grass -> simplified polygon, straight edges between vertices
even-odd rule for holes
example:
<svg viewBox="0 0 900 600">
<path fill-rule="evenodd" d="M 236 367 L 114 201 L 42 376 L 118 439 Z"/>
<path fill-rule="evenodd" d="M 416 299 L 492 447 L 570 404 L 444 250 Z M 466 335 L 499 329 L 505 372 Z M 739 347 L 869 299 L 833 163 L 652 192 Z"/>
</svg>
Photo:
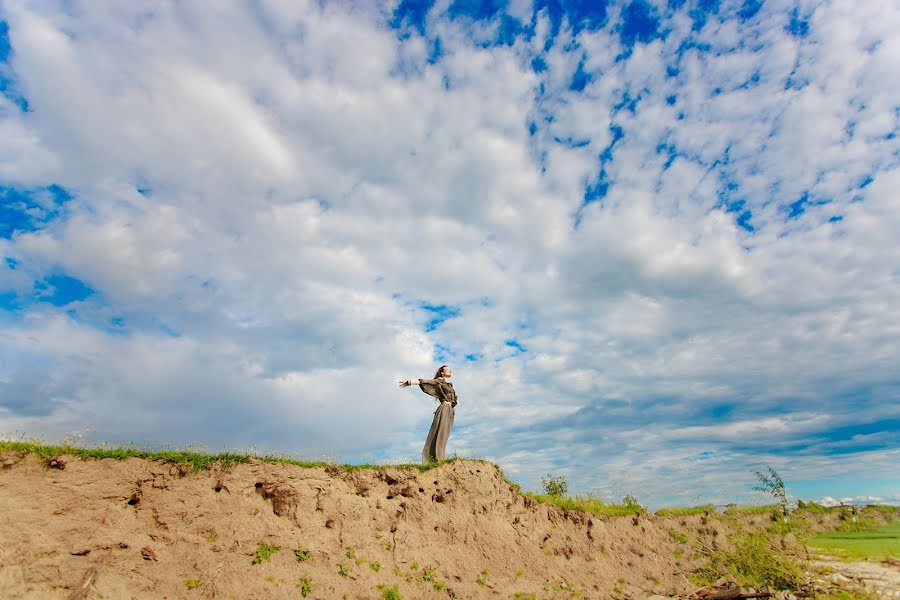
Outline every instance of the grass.
<svg viewBox="0 0 900 600">
<path fill-rule="evenodd" d="M 424 464 L 413 463 L 392 465 L 360 464 L 336 464 L 323 461 L 306 461 L 295 459 L 282 455 L 260 455 L 229 452 L 213 453 L 197 451 L 192 448 L 147 450 L 131 446 L 113 447 L 102 444 L 97 447 L 86 447 L 78 445 L 48 445 L 31 441 L 14 441 L 0 439 L 0 452 L 14 451 L 31 453 L 39 457 L 46 463 L 61 456 L 73 456 L 85 459 L 104 459 L 125 460 L 131 458 L 138 458 L 162 462 L 168 462 L 187 465 L 195 471 L 207 470 L 216 465 L 226 468 L 237 464 L 246 463 L 252 460 L 282 464 L 290 464 L 306 468 L 336 468 L 346 473 L 363 470 L 382 470 L 386 468 L 413 469 L 423 473 L 443 465 L 463 460 L 491 464 L 484 460 L 455 458 Z"/>
<path fill-rule="evenodd" d="M 660 509 L 655 512 L 655 515 L 660 517 L 673 516 L 683 516 L 700 515 L 717 512 L 714 506 L 710 504 L 709 504 L 690 507 L 682 507 L 666 508 Z"/>
<path fill-rule="evenodd" d="M 543 494 L 534 494 L 523 491 L 523 495 L 542 503 L 551 504 L 567 510 L 581 510 L 599 516 L 622 516 L 642 514 L 646 511 L 642 506 L 636 503 L 608 504 L 593 496 L 564 497 L 560 496 Z"/>
<path fill-rule="evenodd" d="M 254 565 L 264 562 L 269 562 L 272 556 L 281 549 L 279 546 L 271 545 L 261 542 L 257 546 L 252 563 Z"/>
<path fill-rule="evenodd" d="M 900 522 L 875 529 L 845 532 L 828 532 L 817 535 L 809 540 L 808 545 L 813 548 L 826 550 L 837 555 L 841 558 L 852 559 L 863 559 L 875 557 L 900 557 Z"/>
<path fill-rule="evenodd" d="M 776 513 L 780 514 L 781 508 L 778 504 L 770 504 L 769 505 L 747 506 L 731 506 L 726 509 L 723 514 L 727 516 L 752 515 L 771 515 L 772 513 Z"/>
<path fill-rule="evenodd" d="M 399 591 L 397 585 L 389 587 L 383 584 L 376 586 L 382 593 L 383 600 L 403 600 L 403 597 Z"/>
<path fill-rule="evenodd" d="M 312 593 L 312 585 L 310 577 L 304 577 L 299 580 L 297 587 L 301 596 L 302 597 L 306 597 Z"/>
<path fill-rule="evenodd" d="M 184 580 L 185 587 L 190 590 L 196 589 L 203 586 L 204 582 L 201 580 L 192 578 Z"/>
<path fill-rule="evenodd" d="M 723 576 L 733 576 L 738 584 L 756 587 L 767 585 L 779 590 L 797 590 L 803 578 L 803 571 L 794 558 L 783 552 L 771 547 L 765 534 L 735 534 L 729 537 L 735 548 L 731 551 L 717 550 L 708 553 L 707 563 L 695 571 L 693 577 L 696 583 L 703 585 L 713 584 Z"/>
</svg>

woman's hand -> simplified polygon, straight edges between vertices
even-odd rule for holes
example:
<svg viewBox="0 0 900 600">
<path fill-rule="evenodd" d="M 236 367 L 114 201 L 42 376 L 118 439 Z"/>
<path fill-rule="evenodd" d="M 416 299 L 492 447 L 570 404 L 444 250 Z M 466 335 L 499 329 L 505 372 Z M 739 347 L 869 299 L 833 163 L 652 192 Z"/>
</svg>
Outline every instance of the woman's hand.
<svg viewBox="0 0 900 600">
<path fill-rule="evenodd" d="M 406 381 L 401 381 L 399 382 L 399 386 L 400 388 L 404 388 L 410 386 L 411 384 L 409 380 L 404 380 Z"/>
</svg>

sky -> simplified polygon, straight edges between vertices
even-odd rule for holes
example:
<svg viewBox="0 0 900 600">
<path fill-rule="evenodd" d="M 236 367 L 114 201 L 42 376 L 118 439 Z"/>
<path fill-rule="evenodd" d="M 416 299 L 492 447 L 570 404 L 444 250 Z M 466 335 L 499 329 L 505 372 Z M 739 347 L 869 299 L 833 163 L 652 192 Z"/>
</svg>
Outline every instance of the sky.
<svg viewBox="0 0 900 600">
<path fill-rule="evenodd" d="M 298 458 L 380 463 L 417 462 L 435 405 L 430 397 L 397 381 L 431 377 L 441 363 L 451 365 L 459 402 L 448 454 L 494 461 L 527 490 L 539 490 L 546 474 L 568 478 L 570 492 L 617 500 L 630 493 L 649 506 L 764 502 L 751 469 L 776 468 L 795 499 L 900 501 L 900 33 L 900 5 L 893 1 L 723 0 L 556 0 L 141 2 L 118 0 L 3 1 L 0 13 L 0 432 L 8 438 L 283 452 Z"/>
</svg>

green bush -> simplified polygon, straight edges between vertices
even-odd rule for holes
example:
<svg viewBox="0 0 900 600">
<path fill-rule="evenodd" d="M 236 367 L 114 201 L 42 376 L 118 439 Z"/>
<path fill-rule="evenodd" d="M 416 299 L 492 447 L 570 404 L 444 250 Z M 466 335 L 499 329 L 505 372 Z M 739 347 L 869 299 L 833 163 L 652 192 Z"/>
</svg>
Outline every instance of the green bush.
<svg viewBox="0 0 900 600">
<path fill-rule="evenodd" d="M 546 476 L 541 479 L 542 486 L 545 495 L 556 497 L 566 497 L 568 493 L 568 483 L 566 477 L 562 475 L 554 476 L 548 473 Z"/>
<path fill-rule="evenodd" d="M 782 590 L 797 590 L 802 582 L 802 570 L 795 560 L 783 552 L 771 548 L 764 534 L 734 534 L 729 538 L 734 545 L 734 550 L 730 551 L 718 550 L 708 553 L 708 562 L 693 573 L 696 581 L 699 585 L 712 585 L 720 578 L 731 574 L 740 585 L 759 587 L 766 585 Z"/>
</svg>

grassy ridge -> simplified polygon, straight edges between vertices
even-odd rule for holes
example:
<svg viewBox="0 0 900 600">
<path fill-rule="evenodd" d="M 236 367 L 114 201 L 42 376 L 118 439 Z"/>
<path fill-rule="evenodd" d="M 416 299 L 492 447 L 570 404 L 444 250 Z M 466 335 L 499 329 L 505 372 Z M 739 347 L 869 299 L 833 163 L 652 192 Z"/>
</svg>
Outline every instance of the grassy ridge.
<svg viewBox="0 0 900 600">
<path fill-rule="evenodd" d="M 372 464 L 337 464 L 321 461 L 305 461 L 277 455 L 256 455 L 227 452 L 209 453 L 183 449 L 144 450 L 134 447 L 116 447 L 102 446 L 93 448 L 67 445 L 46 445 L 33 442 L 0 440 L 0 452 L 13 451 L 35 454 L 46 462 L 62 456 L 74 456 L 84 459 L 106 459 L 125 460 L 131 458 L 137 458 L 188 465 L 194 470 L 199 471 L 206 470 L 215 465 L 226 467 L 255 460 L 271 463 L 290 464 L 306 468 L 321 468 L 332 467 L 347 472 L 366 469 L 403 468 L 414 468 L 421 472 L 425 472 L 439 466 L 462 459 L 454 458 L 425 465 L 421 464 L 378 465 Z"/>
<path fill-rule="evenodd" d="M 568 510 L 581 510 L 599 516 L 623 516 L 641 514 L 646 512 L 643 506 L 636 503 L 608 504 L 593 496 L 578 496 L 572 497 L 524 492 L 522 494 L 539 502 L 553 505 Z"/>
</svg>

